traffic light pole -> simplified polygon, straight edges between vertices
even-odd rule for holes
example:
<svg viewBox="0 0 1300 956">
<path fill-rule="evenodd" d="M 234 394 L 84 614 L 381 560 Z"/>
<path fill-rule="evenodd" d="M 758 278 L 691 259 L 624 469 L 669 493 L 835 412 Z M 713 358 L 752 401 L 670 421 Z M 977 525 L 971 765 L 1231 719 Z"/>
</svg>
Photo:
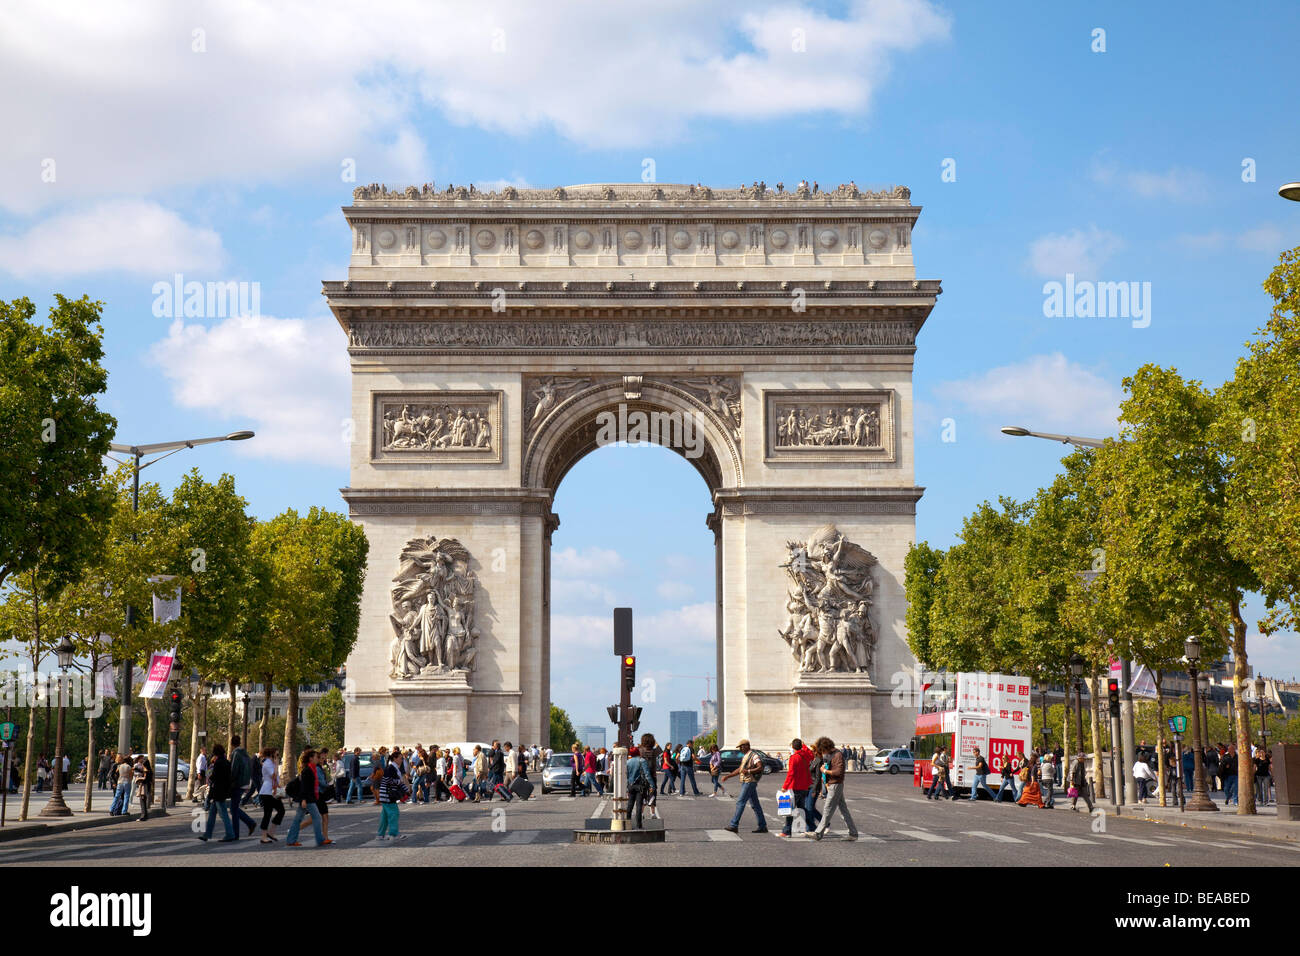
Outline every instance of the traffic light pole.
<svg viewBox="0 0 1300 956">
<path fill-rule="evenodd" d="M 169 691 L 169 723 L 168 768 L 167 777 L 164 783 L 163 799 L 162 804 L 164 808 L 177 806 L 176 783 L 177 769 L 181 695 L 174 680 Z"/>
</svg>

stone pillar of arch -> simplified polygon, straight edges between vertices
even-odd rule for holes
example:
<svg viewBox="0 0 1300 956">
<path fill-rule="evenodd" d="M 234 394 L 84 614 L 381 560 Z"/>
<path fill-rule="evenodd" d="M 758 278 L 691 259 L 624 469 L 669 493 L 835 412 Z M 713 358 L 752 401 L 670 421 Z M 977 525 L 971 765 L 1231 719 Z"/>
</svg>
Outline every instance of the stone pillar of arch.
<svg viewBox="0 0 1300 956">
<path fill-rule="evenodd" d="M 351 482 L 342 494 L 371 543 L 359 640 L 348 662 L 347 746 L 511 740 L 517 744 L 545 743 L 550 727 L 550 541 L 560 523 L 551 506 L 566 472 L 595 447 L 641 421 L 702 474 L 714 504 L 706 519 L 717 549 L 717 699 L 721 740 L 781 751 L 795 735 L 863 746 L 899 743 L 911 735 L 913 713 L 889 704 L 895 676 L 914 665 L 906 646 L 902 568 L 921 491 L 913 480 L 911 375 L 916 335 L 940 293 L 938 282 L 915 279 L 909 233 L 920 211 L 903 187 L 871 193 L 850 185 L 829 193 L 723 190 L 639 183 L 492 192 L 361 186 L 344 212 L 354 238 L 348 278 L 325 282 L 327 301 L 347 334 L 353 384 Z M 629 522 L 653 514 L 655 502 L 628 501 Z M 644 666 L 654 667 L 652 644 L 637 647 Z"/>
</svg>

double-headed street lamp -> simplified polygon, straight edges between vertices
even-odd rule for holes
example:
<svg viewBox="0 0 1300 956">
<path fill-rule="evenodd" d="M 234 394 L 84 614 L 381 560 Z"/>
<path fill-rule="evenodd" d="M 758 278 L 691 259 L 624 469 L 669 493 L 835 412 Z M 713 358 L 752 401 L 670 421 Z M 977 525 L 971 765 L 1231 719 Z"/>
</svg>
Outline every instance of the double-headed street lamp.
<svg viewBox="0 0 1300 956">
<path fill-rule="evenodd" d="M 1282 185 L 1277 192 L 1282 198 L 1294 201 L 1300 202 L 1300 182 L 1291 182 Z"/>
<path fill-rule="evenodd" d="M 1200 706 L 1198 698 L 1198 667 L 1201 650 L 1201 644 L 1197 636 L 1191 635 L 1185 641 L 1185 655 L 1188 665 L 1190 681 L 1192 732 L 1192 744 L 1194 763 L 1194 789 L 1186 804 L 1187 811 L 1217 812 L 1219 808 L 1208 796 L 1204 769 Z"/>
<path fill-rule="evenodd" d="M 1086 662 L 1083 657 L 1076 652 L 1069 658 L 1069 667 L 1073 680 L 1076 702 L 1075 716 L 1076 720 L 1076 736 L 1077 754 L 1081 755 L 1085 753 L 1083 733 L 1082 714 L 1081 685 Z"/>
<path fill-rule="evenodd" d="M 1268 732 L 1266 724 L 1266 720 L 1265 697 L 1266 683 L 1262 676 L 1256 676 L 1253 682 L 1256 698 L 1258 702 L 1261 722 L 1260 739 L 1261 737 L 1261 747 L 1266 750 Z"/>
<path fill-rule="evenodd" d="M 68 670 L 72 666 L 75 649 L 69 637 L 65 634 L 56 648 L 61 675 L 58 691 L 59 699 L 54 766 L 54 784 L 50 799 L 38 815 L 48 817 L 65 817 L 73 815 L 63 799 L 64 778 L 63 767 L 65 735 L 65 717 L 66 713 L 65 690 Z M 90 788 L 90 773 L 92 768 L 88 758 L 86 787 Z"/>
<path fill-rule="evenodd" d="M 126 455 L 133 459 L 133 482 L 132 507 L 133 513 L 138 513 L 139 489 L 139 474 L 142 469 L 184 449 L 217 442 L 246 440 L 255 436 L 252 430 L 241 430 L 222 436 L 156 443 L 136 446 L 113 443 L 109 446 L 111 451 Z M 119 753 L 128 754 L 132 752 L 131 742 L 132 710 L 131 696 L 134 662 L 129 659 L 123 661 L 123 674 L 118 747 Z M 126 622 L 128 629 L 133 626 L 135 611 L 133 606 L 128 604 L 126 610 Z M 142 464 L 140 459 L 150 455 L 158 456 Z M 132 542 L 136 542 L 136 535 L 133 531 Z M 109 455 L 112 460 L 126 463 Z"/>
</svg>

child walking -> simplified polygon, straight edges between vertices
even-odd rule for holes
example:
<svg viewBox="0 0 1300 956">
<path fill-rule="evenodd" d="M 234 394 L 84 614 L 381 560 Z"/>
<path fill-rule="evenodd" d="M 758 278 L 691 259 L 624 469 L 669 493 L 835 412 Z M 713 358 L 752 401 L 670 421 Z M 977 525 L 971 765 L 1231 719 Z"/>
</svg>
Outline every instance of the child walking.
<svg viewBox="0 0 1300 956">
<path fill-rule="evenodd" d="M 378 839 L 398 841 L 406 838 L 399 831 L 399 803 L 410 795 L 410 790 L 402 779 L 394 761 L 389 761 L 384 768 L 383 777 L 378 788 L 378 795 L 381 811 L 378 829 Z"/>
</svg>

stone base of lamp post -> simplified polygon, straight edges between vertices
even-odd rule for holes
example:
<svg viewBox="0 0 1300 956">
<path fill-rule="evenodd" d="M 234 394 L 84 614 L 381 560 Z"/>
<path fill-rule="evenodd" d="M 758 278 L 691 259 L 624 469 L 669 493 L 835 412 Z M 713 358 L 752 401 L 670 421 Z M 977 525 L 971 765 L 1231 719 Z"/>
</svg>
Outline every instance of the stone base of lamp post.
<svg viewBox="0 0 1300 956">
<path fill-rule="evenodd" d="M 38 816 L 43 817 L 69 817 L 73 815 L 72 811 L 67 806 L 63 799 L 62 791 L 54 791 L 44 808 L 39 812 Z"/>
<path fill-rule="evenodd" d="M 1187 796 L 1184 810 L 1188 812 L 1217 812 L 1221 809 L 1201 790 L 1196 790 Z"/>
</svg>

